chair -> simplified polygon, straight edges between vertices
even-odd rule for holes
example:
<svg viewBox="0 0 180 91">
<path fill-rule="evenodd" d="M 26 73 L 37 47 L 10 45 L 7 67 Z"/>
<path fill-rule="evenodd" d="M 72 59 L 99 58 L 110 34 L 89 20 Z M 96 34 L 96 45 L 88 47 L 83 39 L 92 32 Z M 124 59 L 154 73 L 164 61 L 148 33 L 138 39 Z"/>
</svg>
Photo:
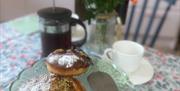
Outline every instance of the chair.
<svg viewBox="0 0 180 91">
<path fill-rule="evenodd" d="M 150 41 L 150 44 L 147 44 L 151 47 L 153 47 L 154 46 L 159 34 L 164 23 L 164 21 L 165 21 L 169 11 L 170 10 L 172 5 L 176 3 L 176 0 L 155 0 L 155 2 L 153 8 L 152 14 L 150 15 L 150 19 L 149 19 L 147 27 L 146 27 L 144 35 L 141 42 L 143 45 L 146 44 L 147 39 L 151 30 L 152 30 L 154 19 L 157 13 L 158 7 L 161 2 L 165 2 L 168 3 L 167 7 L 166 7 L 164 12 L 159 22 L 158 23 L 152 38 Z M 138 18 L 137 24 L 135 30 L 135 34 L 134 32 L 133 36 L 132 40 L 134 41 L 138 41 L 137 40 L 139 36 L 139 32 L 140 34 L 141 28 L 143 26 L 141 26 L 143 22 L 142 22 L 144 18 L 144 16 L 147 6 L 148 2 L 152 0 L 143 0 L 142 8 L 140 12 L 140 16 Z M 130 6 L 131 9 L 128 19 L 126 27 L 125 35 L 124 39 L 127 40 L 129 37 L 130 29 L 132 25 L 135 11 L 136 11 L 136 4 L 134 4 Z"/>
</svg>

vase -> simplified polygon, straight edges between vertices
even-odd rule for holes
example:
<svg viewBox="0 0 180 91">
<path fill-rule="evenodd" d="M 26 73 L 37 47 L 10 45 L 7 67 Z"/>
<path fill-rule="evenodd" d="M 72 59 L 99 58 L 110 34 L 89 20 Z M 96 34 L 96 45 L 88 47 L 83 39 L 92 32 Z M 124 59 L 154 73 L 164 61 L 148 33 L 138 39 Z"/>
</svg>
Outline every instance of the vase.
<svg viewBox="0 0 180 91">
<path fill-rule="evenodd" d="M 120 34 L 119 36 L 119 31 L 120 33 L 121 29 L 119 29 L 119 26 L 117 20 L 117 15 L 114 11 L 113 13 L 103 14 L 98 14 L 95 19 L 96 22 L 94 26 L 95 28 L 91 30 L 91 34 L 88 46 L 90 46 L 90 49 L 99 54 L 103 54 L 103 53 L 106 48 L 110 48 L 113 43 L 114 42 L 121 39 Z"/>
</svg>

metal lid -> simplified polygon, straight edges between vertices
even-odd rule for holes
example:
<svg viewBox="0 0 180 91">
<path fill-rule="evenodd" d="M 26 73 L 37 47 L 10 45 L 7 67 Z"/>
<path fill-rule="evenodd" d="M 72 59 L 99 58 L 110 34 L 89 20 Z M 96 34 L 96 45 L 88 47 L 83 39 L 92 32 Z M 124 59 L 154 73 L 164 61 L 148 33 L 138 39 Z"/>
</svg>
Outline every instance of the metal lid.
<svg viewBox="0 0 180 91">
<path fill-rule="evenodd" d="M 60 20 L 58 21 L 67 22 L 65 21 L 69 22 L 70 20 L 71 14 L 72 14 L 71 10 L 65 8 L 57 7 L 50 7 L 48 8 L 44 8 L 40 10 L 37 12 L 39 16 L 45 19 Z"/>
</svg>

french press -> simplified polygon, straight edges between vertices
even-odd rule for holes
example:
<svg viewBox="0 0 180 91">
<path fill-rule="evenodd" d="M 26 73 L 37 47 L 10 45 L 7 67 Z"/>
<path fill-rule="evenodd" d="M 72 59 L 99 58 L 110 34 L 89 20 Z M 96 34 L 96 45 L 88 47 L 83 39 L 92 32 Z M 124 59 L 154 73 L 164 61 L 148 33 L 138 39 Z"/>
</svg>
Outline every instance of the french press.
<svg viewBox="0 0 180 91">
<path fill-rule="evenodd" d="M 72 14 L 71 10 L 65 8 L 57 7 L 48 7 L 50 8 L 45 8 L 40 10 L 37 12 L 39 16 L 40 24 L 41 33 L 42 51 L 42 56 L 45 57 L 50 53 L 55 50 L 60 48 L 64 49 L 68 49 L 72 47 L 72 46 L 76 46 L 80 47 L 81 46 L 86 42 L 87 34 L 86 28 L 82 21 L 78 19 L 72 18 L 71 15 Z M 71 26 L 76 25 L 74 24 L 78 24 L 81 25 L 84 29 L 84 35 L 85 35 L 83 39 L 76 41 L 71 42 Z"/>
</svg>

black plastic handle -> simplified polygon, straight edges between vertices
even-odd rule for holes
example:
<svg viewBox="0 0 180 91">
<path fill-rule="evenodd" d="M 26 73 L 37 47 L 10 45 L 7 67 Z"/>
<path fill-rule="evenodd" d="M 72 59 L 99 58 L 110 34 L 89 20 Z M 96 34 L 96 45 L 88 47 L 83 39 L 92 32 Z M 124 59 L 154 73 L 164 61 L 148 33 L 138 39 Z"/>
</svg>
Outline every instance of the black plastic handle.
<svg viewBox="0 0 180 91">
<path fill-rule="evenodd" d="M 84 29 L 84 31 L 85 35 L 83 39 L 76 41 L 72 42 L 72 45 L 75 46 L 80 47 L 86 42 L 87 38 L 87 30 L 85 24 L 79 19 L 71 18 L 70 26 L 72 26 L 76 24 L 77 24 L 81 25 Z"/>
</svg>

